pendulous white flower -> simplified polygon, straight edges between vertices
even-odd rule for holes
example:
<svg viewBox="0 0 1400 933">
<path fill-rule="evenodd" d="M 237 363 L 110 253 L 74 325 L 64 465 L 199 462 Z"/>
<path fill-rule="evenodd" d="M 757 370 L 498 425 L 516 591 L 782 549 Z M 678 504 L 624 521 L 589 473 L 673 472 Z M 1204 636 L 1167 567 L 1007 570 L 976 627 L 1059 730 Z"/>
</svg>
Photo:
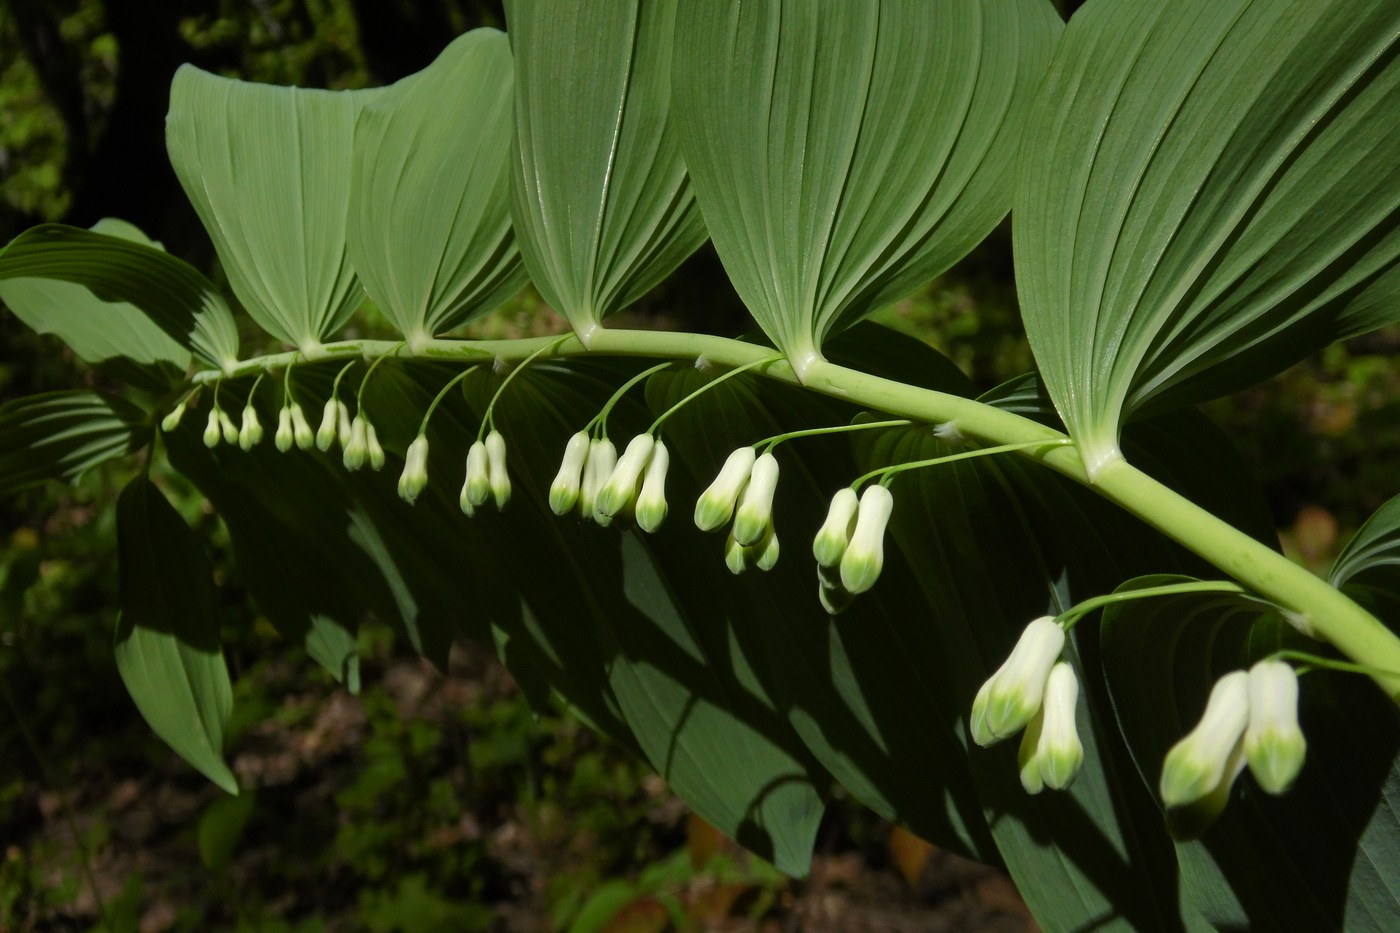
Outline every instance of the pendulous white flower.
<svg viewBox="0 0 1400 933">
<path fill-rule="evenodd" d="M 854 529 L 840 559 L 840 573 L 843 586 L 854 595 L 864 592 L 873 586 L 883 569 L 883 542 L 885 530 L 891 515 L 893 506 L 892 493 L 885 487 L 877 483 L 867 487 L 860 497 Z"/>
<path fill-rule="evenodd" d="M 580 431 L 571 436 L 567 442 L 560 469 L 552 483 L 549 492 L 549 502 L 551 510 L 557 515 L 566 515 L 578 502 L 584 465 L 588 458 L 590 439 L 588 433 Z"/>
<path fill-rule="evenodd" d="M 399 496 L 411 505 L 427 485 L 427 458 L 429 450 L 429 443 L 426 434 L 419 434 L 409 446 L 405 455 L 405 465 L 398 482 L 397 488 Z"/>
<path fill-rule="evenodd" d="M 186 410 L 188 398 L 180 402 L 177 406 L 164 416 L 161 422 L 161 429 L 165 432 L 172 432 L 177 428 L 181 421 Z"/>
<path fill-rule="evenodd" d="M 1231 784 L 1243 766 L 1242 741 L 1250 717 L 1249 674 L 1240 670 L 1228 673 L 1219 679 L 1211 690 L 1202 718 L 1193 730 L 1173 746 L 1166 755 L 1159 785 L 1163 802 L 1169 809 L 1189 806 Z"/>
<path fill-rule="evenodd" d="M 245 451 L 250 451 L 252 447 L 259 443 L 265 434 L 255 409 L 252 405 L 247 405 L 242 413 L 241 424 L 238 434 L 238 441 L 241 448 Z"/>
<path fill-rule="evenodd" d="M 752 469 L 755 464 L 757 454 L 753 447 L 743 447 L 731 452 L 716 478 L 696 502 L 694 522 L 701 531 L 715 531 L 729 521 L 739 497 L 749 482 Z"/>
<path fill-rule="evenodd" d="M 221 439 L 222 435 L 219 419 L 219 411 L 211 408 L 202 437 L 204 445 L 211 449 L 217 445 Z"/>
<path fill-rule="evenodd" d="M 986 747 L 1023 729 L 1041 707 L 1050 670 L 1058 660 L 1065 643 L 1065 632 L 1053 616 L 1042 616 L 1032 621 L 1025 629 L 1005 662 L 981 687 L 974 700 L 970 721 L 972 738 L 978 745 Z"/>
<path fill-rule="evenodd" d="M 754 565 L 761 571 L 770 571 L 776 564 L 780 555 L 779 541 L 774 528 L 770 522 L 763 537 L 755 544 L 747 548 L 751 553 Z"/>
<path fill-rule="evenodd" d="M 353 420 L 348 441 L 343 448 L 342 462 L 345 468 L 352 471 L 359 470 L 364 464 L 368 455 L 367 434 L 366 420 L 358 414 Z"/>
<path fill-rule="evenodd" d="M 1075 718 L 1079 687 L 1073 668 L 1067 661 L 1057 661 L 1048 674 L 1042 706 L 1026 727 L 1018 755 L 1021 783 L 1028 793 L 1037 794 L 1047 785 L 1058 790 L 1065 790 L 1073 781 L 1083 763 L 1084 749 L 1076 728 Z"/>
<path fill-rule="evenodd" d="M 624 512 L 633 503 L 643 474 L 655 445 L 655 437 L 648 432 L 633 437 L 617 461 L 613 469 L 597 494 L 594 510 L 594 518 L 604 522 Z"/>
<path fill-rule="evenodd" d="M 463 487 L 459 497 L 459 504 L 465 515 L 474 516 L 476 507 L 485 503 L 490 494 L 489 464 L 487 450 L 483 441 L 477 440 L 470 446 L 466 459 L 466 473 Z"/>
<path fill-rule="evenodd" d="M 338 400 L 332 397 L 324 404 L 322 420 L 316 433 L 315 442 L 318 449 L 327 452 L 338 437 Z"/>
<path fill-rule="evenodd" d="M 221 409 L 217 409 L 218 422 L 220 426 L 223 439 L 225 443 L 233 444 L 239 442 L 239 427 L 233 422 L 232 418 Z"/>
<path fill-rule="evenodd" d="M 740 575 L 748 570 L 751 562 L 748 548 L 738 543 L 731 534 L 726 536 L 724 551 L 725 562 L 728 569 L 735 575 Z"/>
<path fill-rule="evenodd" d="M 658 438 L 654 443 L 635 506 L 635 518 L 640 529 L 651 534 L 658 530 L 667 515 L 668 507 L 665 495 L 665 483 L 669 465 L 669 452 L 663 441 Z"/>
<path fill-rule="evenodd" d="M 284 407 L 279 412 L 277 428 L 274 435 L 274 443 L 279 452 L 287 452 L 293 446 L 294 438 L 290 408 Z"/>
<path fill-rule="evenodd" d="M 1307 745 L 1298 720 L 1298 677 L 1292 666 L 1282 660 L 1264 660 L 1255 664 L 1248 673 L 1248 722 L 1244 737 L 1244 751 L 1248 765 L 1258 784 L 1269 794 L 1282 794 L 1291 788 L 1303 766 Z"/>
<path fill-rule="evenodd" d="M 353 422 L 347 405 L 342 401 L 337 400 L 336 405 L 337 416 L 336 427 L 338 440 L 343 448 L 352 441 Z"/>
<path fill-rule="evenodd" d="M 772 506 L 779 475 L 778 461 L 771 452 L 766 452 L 756 458 L 750 473 L 749 479 L 738 501 L 732 535 L 738 543 L 747 546 L 759 543 L 772 525 Z"/>
<path fill-rule="evenodd" d="M 377 431 L 371 422 L 365 417 L 365 438 L 368 463 L 373 470 L 378 471 L 382 470 L 386 462 L 386 455 L 377 437 Z"/>
<path fill-rule="evenodd" d="M 307 420 L 300 404 L 294 401 L 289 408 L 292 428 L 292 435 L 297 447 L 302 450 L 310 450 L 315 444 L 315 436 Z"/>
<path fill-rule="evenodd" d="M 820 567 L 838 567 L 854 530 L 859 501 L 857 493 L 849 487 L 840 490 L 833 496 L 827 516 L 813 541 L 813 553 Z"/>
<path fill-rule="evenodd" d="M 598 517 L 595 506 L 600 491 L 617 464 L 617 452 L 612 442 L 607 437 L 591 441 L 588 456 L 585 462 L 578 504 L 579 514 L 585 518 L 593 518 L 599 525 L 606 526 L 612 521 L 610 517 Z"/>
<path fill-rule="evenodd" d="M 485 441 L 487 457 L 487 471 L 489 487 L 491 495 L 498 510 L 504 509 L 510 499 L 512 488 L 507 467 L 507 454 L 506 445 L 503 435 L 493 428 L 488 434 Z"/>
</svg>

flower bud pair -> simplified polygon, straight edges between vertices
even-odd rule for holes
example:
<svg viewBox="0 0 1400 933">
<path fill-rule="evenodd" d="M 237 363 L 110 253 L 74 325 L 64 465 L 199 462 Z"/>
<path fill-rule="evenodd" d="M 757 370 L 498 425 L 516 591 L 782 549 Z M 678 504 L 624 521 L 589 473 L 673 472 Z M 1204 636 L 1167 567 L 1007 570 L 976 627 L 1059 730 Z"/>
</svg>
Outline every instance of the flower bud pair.
<svg viewBox="0 0 1400 933">
<path fill-rule="evenodd" d="M 779 557 L 779 542 L 771 522 L 762 537 L 752 545 L 740 545 L 733 534 L 727 537 L 725 547 L 725 560 L 727 568 L 735 575 L 741 574 L 752 568 L 765 572 L 772 569 Z"/>
<path fill-rule="evenodd" d="M 483 441 L 475 441 L 469 449 L 466 461 L 466 477 L 459 499 L 459 505 L 467 516 L 474 516 L 476 507 L 483 505 L 489 497 L 493 500 L 498 510 L 504 508 L 509 500 L 512 488 L 507 469 L 505 440 L 499 431 L 492 429 Z"/>
<path fill-rule="evenodd" d="M 255 408 L 251 405 L 246 406 L 242 414 L 241 425 L 238 432 L 238 441 L 240 448 L 246 452 L 261 441 L 264 435 L 264 430 L 259 419 Z"/>
<path fill-rule="evenodd" d="M 663 441 L 648 433 L 633 438 L 597 494 L 593 512 L 594 519 L 605 526 L 617 515 L 633 510 L 638 526 L 644 531 L 653 532 L 659 528 L 667 513 L 664 486 L 669 463 L 669 453 Z"/>
<path fill-rule="evenodd" d="M 345 403 L 332 396 L 324 405 L 322 419 L 315 436 L 315 446 L 322 451 L 327 451 L 338 441 L 343 448 L 350 444 L 353 430 L 348 408 Z"/>
<path fill-rule="evenodd" d="M 979 745 L 987 747 L 1018 732 L 1026 726 L 1042 707 L 1051 670 L 1059 660 L 1066 640 L 1065 631 L 1053 616 L 1042 616 L 1031 622 L 1023 632 L 1007 659 L 981 687 L 973 702 L 970 725 L 972 739 Z"/>
<path fill-rule="evenodd" d="M 411 505 L 427 485 L 427 458 L 429 450 L 429 444 L 426 434 L 419 434 L 410 445 L 405 454 L 405 465 L 397 485 L 398 495 Z"/>
</svg>

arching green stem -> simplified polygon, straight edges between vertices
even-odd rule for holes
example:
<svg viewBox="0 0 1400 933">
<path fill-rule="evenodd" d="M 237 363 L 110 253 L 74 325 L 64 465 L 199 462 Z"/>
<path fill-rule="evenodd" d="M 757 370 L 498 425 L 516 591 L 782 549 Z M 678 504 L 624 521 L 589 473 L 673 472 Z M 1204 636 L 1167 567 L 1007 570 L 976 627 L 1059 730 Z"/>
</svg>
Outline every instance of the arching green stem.
<svg viewBox="0 0 1400 933">
<path fill-rule="evenodd" d="M 659 372 L 673 365 L 673 361 L 668 361 L 648 368 L 631 377 L 611 396 L 598 413 L 582 430 L 591 433 L 597 427 L 599 436 L 604 436 L 606 432 L 606 421 L 612 410 L 616 406 L 629 390 L 646 378 Z"/>
<path fill-rule="evenodd" d="M 753 361 L 735 368 L 719 376 L 696 389 L 661 414 L 648 429 L 647 433 L 655 434 L 669 417 L 703 393 L 707 392 L 722 383 L 746 371 L 783 360 L 781 356 L 770 356 L 763 359 Z"/>
<path fill-rule="evenodd" d="M 532 362 L 549 351 L 558 347 L 563 341 L 571 339 L 571 334 L 566 336 L 553 338 L 551 342 L 546 344 L 526 357 L 513 369 L 507 374 L 489 402 L 479 430 L 477 440 L 480 441 L 484 438 L 488 428 L 494 430 L 494 409 L 497 402 L 514 378 Z"/>
<path fill-rule="evenodd" d="M 840 426 L 799 430 L 772 436 L 756 442 L 753 446 L 768 451 L 789 440 L 813 436 L 818 436 L 864 430 L 909 426 L 914 423 L 906 419 L 859 423 Z"/>
<path fill-rule="evenodd" d="M 910 470 L 942 465 L 949 463 L 981 457 L 1021 451 L 1039 447 L 1062 446 L 1071 443 L 1067 437 L 1055 440 L 1033 441 L 977 449 L 939 457 L 893 465 L 874 470 L 860 476 L 851 484 L 851 488 L 856 490 L 867 481 L 879 476 L 881 485 L 887 485 L 900 473 Z"/>
<path fill-rule="evenodd" d="M 476 364 L 468 367 L 448 381 L 437 394 L 421 419 L 418 435 L 425 434 L 431 417 L 452 387 L 458 384 L 477 368 Z"/>
<path fill-rule="evenodd" d="M 1057 618 L 1067 631 L 1072 629 L 1085 615 L 1104 607 L 1140 599 L 1172 596 L 1195 593 L 1223 593 L 1251 597 L 1250 593 L 1238 584 L 1228 581 L 1192 581 L 1123 591 L 1089 598 L 1060 613 Z"/>
</svg>

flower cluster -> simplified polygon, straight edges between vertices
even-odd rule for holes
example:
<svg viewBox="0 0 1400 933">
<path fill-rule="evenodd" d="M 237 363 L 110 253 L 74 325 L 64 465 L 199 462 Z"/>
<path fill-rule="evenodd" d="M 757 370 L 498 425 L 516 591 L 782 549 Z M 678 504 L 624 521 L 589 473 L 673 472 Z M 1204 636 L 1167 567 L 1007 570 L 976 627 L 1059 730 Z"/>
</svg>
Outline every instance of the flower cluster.
<svg viewBox="0 0 1400 933">
<path fill-rule="evenodd" d="M 1234 781 L 1247 765 L 1261 788 L 1271 794 L 1284 794 L 1299 776 L 1306 754 L 1306 742 L 1297 719 L 1298 687 L 1296 671 L 1283 660 L 1266 660 L 1256 663 L 1249 671 L 1235 670 L 1217 679 L 1198 725 L 1167 752 L 1159 784 L 1163 802 L 1177 827 L 1189 827 L 1188 834 L 1209 824 L 1224 807 Z"/>
<path fill-rule="evenodd" d="M 884 560 L 884 534 L 893 510 L 893 496 L 885 485 L 872 484 L 858 498 L 854 489 L 847 487 L 837 492 L 833 498 L 826 518 L 814 539 L 813 552 L 817 562 L 821 601 L 828 612 L 834 614 L 844 609 L 852 597 L 871 588 L 882 572 Z"/>
<path fill-rule="evenodd" d="M 973 702 L 970 726 L 972 739 L 984 748 L 1025 729 L 1018 755 L 1021 783 L 1028 793 L 1037 794 L 1046 786 L 1061 790 L 1070 786 L 1083 762 L 1084 752 L 1075 721 L 1079 687 L 1073 667 L 1061 657 L 1066 641 L 1065 630 L 1053 616 L 1043 616 L 1029 623 L 1005 662 L 981 687 Z"/>
<path fill-rule="evenodd" d="M 734 519 L 725 546 L 725 563 L 733 574 L 740 574 L 753 567 L 766 571 L 775 565 L 779 556 L 779 545 L 772 518 L 773 501 L 779 475 L 779 464 L 771 452 L 758 455 L 754 447 L 743 447 L 732 452 L 715 479 L 696 502 L 694 522 L 702 531 L 716 531 Z"/>
<path fill-rule="evenodd" d="M 474 516 L 477 508 L 485 504 L 490 498 L 499 510 L 504 509 L 510 498 L 512 487 L 507 469 L 505 440 L 501 433 L 493 428 L 484 439 L 475 441 L 468 450 L 466 461 L 466 475 L 459 497 L 460 509 L 468 516 Z"/>
</svg>

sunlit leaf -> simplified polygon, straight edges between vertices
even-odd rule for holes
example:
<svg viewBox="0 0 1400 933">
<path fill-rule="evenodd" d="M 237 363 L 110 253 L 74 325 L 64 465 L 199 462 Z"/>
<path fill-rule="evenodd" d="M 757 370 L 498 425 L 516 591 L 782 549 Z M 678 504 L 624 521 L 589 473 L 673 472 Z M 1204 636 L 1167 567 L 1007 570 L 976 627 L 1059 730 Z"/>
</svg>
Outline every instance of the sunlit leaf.
<svg viewBox="0 0 1400 933">
<path fill-rule="evenodd" d="M 119 673 L 138 709 L 151 727 L 179 755 L 223 789 L 236 795 L 238 784 L 223 759 L 223 738 L 232 707 L 232 690 L 220 643 L 211 568 L 199 541 L 163 495 L 145 477 L 137 477 L 122 491 L 117 508 L 121 613 L 116 632 L 115 657 Z"/>
<path fill-rule="evenodd" d="M 211 237 L 234 294 L 257 323 L 275 338 L 300 347 L 314 346 L 337 330 L 360 303 L 361 295 L 346 255 L 346 226 L 350 203 L 354 127 L 360 108 L 381 91 L 373 90 L 337 92 L 256 84 L 217 76 L 185 64 L 175 73 L 166 128 L 167 150 L 179 179 Z"/>
<path fill-rule="evenodd" d="M 1133 414 L 1214 395 L 1267 377 L 1326 344 L 1400 319 L 1400 19 L 1394 2 L 1187 0 L 1171 3 L 1101 0 L 1085 5 L 1069 26 L 1030 122 L 1019 164 L 1015 227 L 1017 277 L 1028 334 L 1049 390 L 1092 471 L 1116 456 L 1120 425 Z"/>
<path fill-rule="evenodd" d="M 122 398 L 83 390 L 72 390 L 21 397 L 0 405 L 0 494 L 53 479 L 73 480 L 93 466 L 134 451 L 147 441 L 150 432 L 145 413 Z"/>
<path fill-rule="evenodd" d="M 731 280 L 765 332 L 798 368 L 819 352 L 825 337 L 913 290 L 953 264 L 989 233 L 1011 205 L 1011 169 L 1026 105 L 1047 63 L 1061 24 L 1051 4 L 1037 0 L 957 0 L 813 4 L 806 2 L 728 2 L 683 3 L 678 20 L 674 108 L 686 157 L 708 228 Z"/>
<path fill-rule="evenodd" d="M 82 303 L 90 308 L 93 297 L 107 303 L 123 302 L 139 309 L 181 347 L 187 348 L 206 364 L 216 367 L 230 366 L 237 360 L 238 338 L 235 322 L 223 297 L 203 275 L 183 261 L 131 236 L 129 230 L 114 230 L 118 235 L 47 223 L 27 230 L 0 252 L 0 281 L 38 279 L 81 286 L 92 294 Z M 108 348 L 124 353 L 135 348 L 139 356 L 169 352 L 140 329 L 139 348 L 122 339 L 116 324 L 110 335 L 101 319 L 73 318 L 71 330 L 66 324 L 59 336 L 72 336 L 87 352 L 106 353 Z M 52 327 L 57 318 L 47 317 Z"/>
<path fill-rule="evenodd" d="M 543 297 L 566 316 L 584 338 L 607 315 L 631 303 L 663 279 L 706 239 L 690 189 L 676 133 L 668 115 L 676 0 L 626 0 L 604 3 L 540 3 L 533 0 L 509 0 L 505 6 L 516 71 L 514 170 L 514 225 L 531 278 Z"/>
<path fill-rule="evenodd" d="M 493 307 L 522 287 L 526 277 L 511 230 L 509 177 L 513 79 L 509 43 L 503 33 L 482 28 L 455 39 L 428 68 L 388 88 L 361 112 L 355 131 L 352 201 L 347 233 L 350 263 L 379 308 L 410 341 L 435 336 Z"/>
</svg>

